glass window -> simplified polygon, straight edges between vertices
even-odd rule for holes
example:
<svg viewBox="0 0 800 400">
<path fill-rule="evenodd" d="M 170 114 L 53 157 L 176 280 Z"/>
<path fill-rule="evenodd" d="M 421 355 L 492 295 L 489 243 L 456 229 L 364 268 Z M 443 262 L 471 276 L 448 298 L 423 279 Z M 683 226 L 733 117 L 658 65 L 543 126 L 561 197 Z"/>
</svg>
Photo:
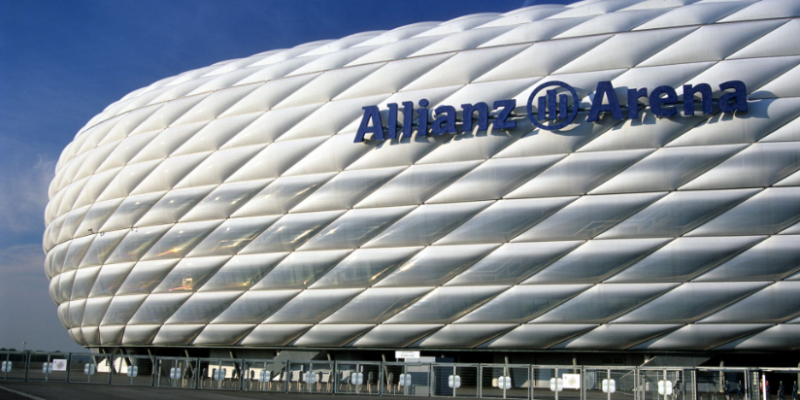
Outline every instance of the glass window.
<svg viewBox="0 0 800 400">
<path fill-rule="evenodd" d="M 407 213 L 414 209 L 413 205 L 403 207 L 389 207 L 374 209 L 362 209 L 349 211 L 334 221 L 306 243 L 301 249 L 306 250 L 354 249 L 364 244 Z"/>
<path fill-rule="evenodd" d="M 315 289 L 328 288 L 367 287 L 373 285 L 423 248 L 421 247 L 407 247 L 403 248 L 367 249 L 359 249 L 355 251 L 339 263 L 330 271 L 310 286 Z"/>
<path fill-rule="evenodd" d="M 614 322 L 623 323 L 690 323 L 756 291 L 767 286 L 770 282 L 743 282 L 705 283 L 689 282 L 682 285 L 635 310 L 619 318 Z"/>
<path fill-rule="evenodd" d="M 218 187 L 195 206 L 182 217 L 180 221 L 192 221 L 227 218 L 232 215 L 235 211 L 246 203 L 261 190 L 265 187 L 268 181 L 262 180 L 248 182 L 224 184 Z"/>
<path fill-rule="evenodd" d="M 110 256 L 115 250 L 117 246 L 121 243 L 129 232 L 126 230 L 117 231 L 97 234 L 93 236 L 94 240 L 82 260 L 80 264 L 82 268 L 87 266 L 100 265 L 106 263 Z"/>
<path fill-rule="evenodd" d="M 560 285 L 515 286 L 459 320 L 458 323 L 523 323 L 540 314 L 554 307 L 575 295 L 591 287 L 591 285 L 567 285 Z"/>
<path fill-rule="evenodd" d="M 343 171 L 311 195 L 304 201 L 294 208 L 293 212 L 307 212 L 351 209 L 356 203 L 402 171 L 406 167 L 395 167 L 350 171 Z"/>
<path fill-rule="evenodd" d="M 289 214 L 284 216 L 268 228 L 257 238 L 241 251 L 242 254 L 262 253 L 292 251 L 299 247 L 318 232 L 324 227 L 344 213 L 344 211 L 336 211 L 332 212 L 324 212 L 301 214 Z"/>
<path fill-rule="evenodd" d="M 662 197 L 667 193 L 645 193 L 637 194 L 633 194 L 593 196 L 584 196 L 573 202 L 543 221 L 539 223 L 513 240 L 514 242 L 531 241 L 547 241 L 591 239 Z"/>
<path fill-rule="evenodd" d="M 137 263 L 133 269 L 129 274 L 116 294 L 127 294 L 138 293 L 149 294 L 163 279 L 178 262 L 179 260 L 175 259 L 173 260 L 145 261 Z"/>
<path fill-rule="evenodd" d="M 743 189 L 741 190 L 685 191 L 671 193 L 648 207 L 605 232 L 598 238 L 651 237 L 675 237 L 680 236 L 738 204 L 745 199 L 757 193 L 759 189 Z"/>
<path fill-rule="evenodd" d="M 423 245 L 430 245 L 447 233 L 491 204 L 491 201 L 449 204 L 422 205 L 384 231 L 366 245 L 366 247 L 397 247 Z"/>
<path fill-rule="evenodd" d="M 280 217 L 276 216 L 268 216 L 266 217 L 256 217 L 229 219 L 213 231 L 205 240 L 192 250 L 189 256 L 193 257 L 219 255 L 234 255 L 241 249 L 248 245 L 266 229 Z"/>
<path fill-rule="evenodd" d="M 575 197 L 565 197 L 563 198 L 529 199 L 515 200 L 500 200 L 495 203 L 458 227 L 453 231 L 437 242 L 437 244 L 465 244 L 488 243 L 505 243 L 558 210 L 576 199 Z"/>
<path fill-rule="evenodd" d="M 180 293 L 176 294 L 153 294 L 147 297 L 145 301 L 138 309 L 130 321 L 129 324 L 162 324 L 180 308 L 181 306 L 191 295 L 190 293 Z"/>
<path fill-rule="evenodd" d="M 75 276 L 72 293 L 72 299 L 80 299 L 88 297 L 88 295 L 97 277 L 101 267 L 85 268 L 78 270 Z"/>
<path fill-rule="evenodd" d="M 581 241 L 564 241 L 566 242 L 518 243 L 507 243 L 491 253 L 445 284 L 449 285 L 490 285 L 519 283 L 525 278 L 540 270 L 562 256 L 585 242 Z"/>
<path fill-rule="evenodd" d="M 271 290 L 267 291 L 249 291 L 240 297 L 218 317 L 212 323 L 219 324 L 244 323 L 251 323 L 255 324 L 263 321 L 298 294 L 300 290 Z"/>
<path fill-rule="evenodd" d="M 158 226 L 154 226 L 138 228 L 132 228 L 121 242 L 116 246 L 111 248 L 112 254 L 105 260 L 108 264 L 133 261 L 138 261 L 145 252 L 161 237 L 173 226 L 171 225 L 162 225 Z M 118 231 L 121 234 L 128 230 Z"/>
<path fill-rule="evenodd" d="M 743 236 L 739 237 L 680 237 L 609 279 L 609 282 L 620 283 L 645 282 L 683 282 L 691 280 L 698 275 L 722 263 L 765 239 L 765 236 Z M 767 265 L 757 268 L 750 267 L 755 260 L 744 263 L 746 270 L 761 271 Z M 736 275 L 727 273 L 724 276 L 731 276 Z M 800 250 L 797 259 L 800 263 Z"/>
<path fill-rule="evenodd" d="M 90 297 L 110 296 L 115 294 L 127 277 L 135 263 L 123 263 L 117 264 L 106 265 L 101 268 L 90 294 Z"/>
<path fill-rule="evenodd" d="M 433 287 L 409 287 L 405 288 L 375 288 L 369 289 L 350 301 L 322 322 L 336 324 L 345 323 L 367 323 L 378 324 L 391 317 L 407 306 L 434 289 Z"/>
<path fill-rule="evenodd" d="M 275 323 L 279 324 L 290 323 L 317 323 L 351 299 L 360 293 L 362 289 L 337 289 L 333 290 L 305 290 L 293 299 L 265 321 L 270 324 Z"/>
<path fill-rule="evenodd" d="M 135 226 L 147 226 L 174 223 L 178 221 L 184 214 L 190 210 L 210 193 L 216 186 L 206 186 L 193 188 L 172 190 L 167 193 L 137 222 Z"/>
<path fill-rule="evenodd" d="M 601 284 L 593 287 L 552 310 L 537 318 L 532 322 L 539 323 L 605 323 L 620 315 L 645 303 L 677 286 L 677 284 L 665 283 L 658 284 Z"/>
<path fill-rule="evenodd" d="M 336 174 L 333 173 L 327 173 L 323 174 L 306 175 L 294 177 L 284 177 L 276 179 L 259 193 L 249 202 L 240 208 L 234 215 L 236 217 L 270 215 L 281 215 L 287 213 L 296 205 L 320 187 L 328 180 Z"/>
<path fill-rule="evenodd" d="M 112 301 L 101 323 L 103 325 L 122 325 L 127 324 L 130 319 L 147 296 L 145 295 L 131 295 L 127 296 L 115 296 Z"/>
<path fill-rule="evenodd" d="M 253 290 L 274 289 L 285 289 L 306 288 L 332 268 L 340 261 L 346 257 L 349 252 L 348 250 L 340 250 L 338 251 L 312 252 L 295 252 L 291 253 L 276 267 L 271 271 L 257 284 L 253 288 Z"/>
<path fill-rule="evenodd" d="M 391 324 L 426 323 L 449 323 L 464 315 L 485 301 L 506 290 L 508 286 L 479 286 L 475 287 L 442 287 L 438 288 L 413 304 L 386 322 Z"/>
<path fill-rule="evenodd" d="M 88 236 L 71 240 L 71 243 L 67 252 L 62 271 L 69 271 L 77 269 L 80 265 L 88 249 L 95 237 L 95 235 L 90 235 Z"/>
<path fill-rule="evenodd" d="M 122 202 L 123 199 L 118 199 L 96 203 L 93 204 L 81 223 L 78 229 L 79 232 L 86 232 L 90 229 L 94 232 L 102 232 L 101 228 L 106 221 Z"/>
<path fill-rule="evenodd" d="M 194 222 L 180 223 L 176 224 L 153 245 L 143 258 L 147 260 L 153 259 L 180 258 L 184 257 L 199 243 L 218 226 L 223 222 L 221 221 L 205 221 L 201 222 Z"/>
<path fill-rule="evenodd" d="M 376 287 L 383 287 L 426 286 L 443 284 L 496 248 L 498 245 L 491 244 L 489 245 L 440 246 L 432 246 L 426 248 L 407 261 L 388 276 L 377 283 Z"/>
<path fill-rule="evenodd" d="M 287 253 L 267 253 L 265 254 L 243 255 L 234 256 L 198 290 L 202 291 L 243 290 L 248 289 L 259 281 L 287 255 Z"/>
<path fill-rule="evenodd" d="M 166 192 L 151 193 L 127 197 L 119 206 L 98 231 L 111 231 L 121 229 L 128 229 L 134 227 L 139 219 L 149 210 L 155 205 L 157 201 L 163 197 Z"/>
<path fill-rule="evenodd" d="M 195 291 L 200 287 L 220 268 L 228 261 L 229 257 L 223 256 L 221 257 L 210 257 L 188 258 L 181 259 L 178 263 L 161 282 L 155 289 L 153 293 L 166 292 L 191 292 Z"/>
<path fill-rule="evenodd" d="M 84 315 L 82 323 L 83 326 L 98 326 L 104 317 L 112 299 L 112 297 L 104 297 L 100 298 L 91 298 L 86 301 Z"/>
<path fill-rule="evenodd" d="M 662 238 L 660 239 L 632 239 L 610 240 L 595 240 L 589 241 L 561 258 L 522 283 L 531 284 L 596 283 L 601 282 L 617 272 L 631 265 L 669 242 L 672 238 Z"/>
<path fill-rule="evenodd" d="M 169 324 L 177 324 L 208 323 L 223 311 L 240 296 L 244 292 L 210 292 L 206 293 L 196 293 L 179 308 L 167 322 Z"/>
</svg>

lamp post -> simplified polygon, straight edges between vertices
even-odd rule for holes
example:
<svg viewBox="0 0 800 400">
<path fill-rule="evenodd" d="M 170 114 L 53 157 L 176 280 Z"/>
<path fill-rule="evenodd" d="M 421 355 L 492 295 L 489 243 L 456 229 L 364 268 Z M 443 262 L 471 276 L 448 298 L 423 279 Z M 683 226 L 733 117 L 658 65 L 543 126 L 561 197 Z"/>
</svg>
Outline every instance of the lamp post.
<svg viewBox="0 0 800 400">
<path fill-rule="evenodd" d="M 22 351 L 25 352 L 26 347 L 26 343 L 28 342 L 24 341 L 23 342 L 23 346 Z"/>
</svg>

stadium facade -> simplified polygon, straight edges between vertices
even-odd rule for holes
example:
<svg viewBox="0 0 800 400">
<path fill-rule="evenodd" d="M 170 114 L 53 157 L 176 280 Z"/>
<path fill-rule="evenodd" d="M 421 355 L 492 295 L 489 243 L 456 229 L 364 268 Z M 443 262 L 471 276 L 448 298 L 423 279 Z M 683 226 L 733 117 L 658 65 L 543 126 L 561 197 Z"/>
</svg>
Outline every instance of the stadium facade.
<svg viewBox="0 0 800 400">
<path fill-rule="evenodd" d="M 651 0 L 605 0 L 524 8 L 503 14 L 481 14 L 312 43 L 224 62 L 164 79 L 126 96 L 89 121 L 62 153 L 49 191 L 44 246 L 51 295 L 61 321 L 76 342 L 89 348 L 130 352 L 318 350 L 334 353 L 415 349 L 437 355 L 480 354 L 788 354 L 800 348 L 800 78 L 800 2 L 793 0 L 735 1 Z"/>
</svg>

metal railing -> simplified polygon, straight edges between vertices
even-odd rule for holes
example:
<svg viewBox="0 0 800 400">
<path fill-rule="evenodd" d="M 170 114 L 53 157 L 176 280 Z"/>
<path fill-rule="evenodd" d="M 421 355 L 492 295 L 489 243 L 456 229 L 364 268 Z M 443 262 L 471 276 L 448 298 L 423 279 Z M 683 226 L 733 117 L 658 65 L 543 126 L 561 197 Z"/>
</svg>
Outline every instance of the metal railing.
<svg viewBox="0 0 800 400">
<path fill-rule="evenodd" d="M 759 384 L 763 371 L 800 374 L 799 368 L 749 368 L 577 366 L 554 366 L 523 364 L 502 364 L 297 360 L 202 358 L 74 353 L 4 352 L 0 353 L 0 381 L 26 381 L 30 382 L 157 387 L 183 389 L 294 393 L 432 397 L 554 400 L 762 400 L 763 392 Z"/>
</svg>

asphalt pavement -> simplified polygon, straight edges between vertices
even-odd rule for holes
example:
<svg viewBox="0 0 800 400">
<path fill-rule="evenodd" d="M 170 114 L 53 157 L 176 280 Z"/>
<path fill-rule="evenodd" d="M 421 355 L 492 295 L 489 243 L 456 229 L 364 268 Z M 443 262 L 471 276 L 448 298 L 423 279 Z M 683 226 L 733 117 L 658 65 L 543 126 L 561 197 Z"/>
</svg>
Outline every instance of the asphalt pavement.
<svg viewBox="0 0 800 400">
<path fill-rule="evenodd" d="M 100 385 L 25 382 L 2 381 L 0 385 L 0 400 L 91 400 L 95 399 L 112 400 L 179 400 L 184 399 L 201 400 L 210 399 L 221 400 L 254 398 L 276 400 L 321 400 L 327 397 L 335 397 L 328 394 L 294 394 L 232 391 L 228 392 L 220 391 L 184 389 L 171 389 L 147 387 L 135 387 Z M 364 400 L 365 396 L 336 395 L 335 400 L 352 400 L 359 399 Z"/>
</svg>

